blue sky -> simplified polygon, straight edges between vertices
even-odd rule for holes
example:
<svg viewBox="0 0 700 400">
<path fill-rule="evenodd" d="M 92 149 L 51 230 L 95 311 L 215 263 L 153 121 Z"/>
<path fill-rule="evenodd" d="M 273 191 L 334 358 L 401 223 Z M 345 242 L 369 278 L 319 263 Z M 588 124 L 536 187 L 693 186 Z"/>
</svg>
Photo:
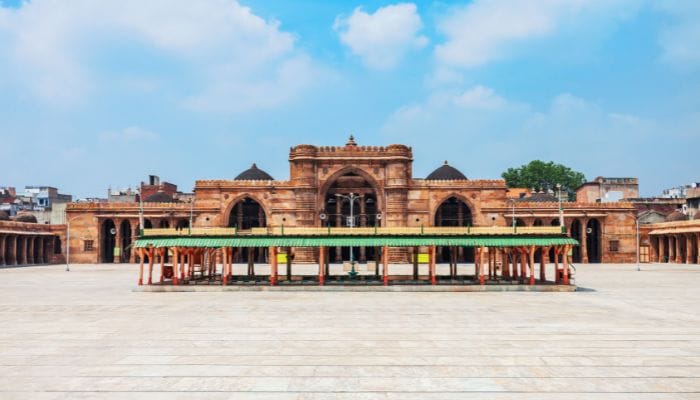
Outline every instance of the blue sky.
<svg viewBox="0 0 700 400">
<path fill-rule="evenodd" d="M 639 176 L 643 196 L 657 194 L 664 188 L 699 180 L 700 107 L 700 2 L 676 0 L 660 2 L 639 0 L 441 1 L 393 2 L 227 0 L 169 1 L 103 0 L 0 1 L 0 186 L 51 185 L 78 196 L 103 196 L 107 188 L 132 186 L 154 173 L 188 191 L 197 179 L 232 178 L 254 162 L 280 180 L 288 177 L 287 151 L 294 144 L 343 145 L 352 132 L 360 144 L 379 145 L 403 143 L 414 147 L 414 176 L 423 177 L 446 160 L 472 178 L 498 178 L 505 169 L 539 159 L 564 163 L 592 178 L 599 176 Z"/>
</svg>

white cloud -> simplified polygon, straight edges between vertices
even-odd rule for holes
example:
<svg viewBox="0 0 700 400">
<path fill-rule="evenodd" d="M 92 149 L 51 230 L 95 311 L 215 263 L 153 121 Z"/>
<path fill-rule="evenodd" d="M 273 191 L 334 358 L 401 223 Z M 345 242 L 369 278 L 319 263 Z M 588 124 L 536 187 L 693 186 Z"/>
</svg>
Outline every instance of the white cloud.
<svg viewBox="0 0 700 400">
<path fill-rule="evenodd" d="M 131 126 L 118 131 L 108 131 L 102 132 L 99 136 L 102 141 L 113 142 L 123 143 L 139 141 L 153 141 L 158 139 L 158 135 L 148 130 L 138 126 Z"/>
<path fill-rule="evenodd" d="M 414 3 L 399 3 L 382 7 L 372 14 L 368 13 L 357 7 L 349 17 L 338 16 L 333 27 L 339 33 L 342 43 L 349 47 L 352 53 L 360 57 L 367 66 L 378 69 L 389 69 L 395 66 L 408 51 L 424 47 L 428 41 L 426 37 L 418 34 L 422 27 L 422 22 Z"/>
<path fill-rule="evenodd" d="M 438 23 L 438 31 L 446 37 L 445 42 L 435 47 L 435 53 L 438 63 L 444 66 L 459 68 L 471 68 L 508 56 L 513 52 L 517 52 L 519 46 L 525 41 L 548 36 L 565 26 L 580 24 L 582 26 L 588 25 L 582 16 L 590 16 L 593 21 L 599 20 L 601 16 L 620 18 L 626 17 L 627 12 L 638 7 L 639 1 L 631 0 L 549 0 L 527 1 L 492 0 L 475 0 L 466 6 L 453 9 L 451 13 Z"/>
<path fill-rule="evenodd" d="M 662 59 L 671 64 L 681 67 L 695 67 L 700 65 L 700 3 L 696 0 L 670 0 L 662 2 L 656 3 L 656 6 L 670 17 L 672 21 L 661 29 L 659 37 L 659 42 L 663 50 Z"/>
<path fill-rule="evenodd" d="M 297 84 L 295 77 L 285 72 L 290 64 L 302 68 L 311 67 L 310 61 L 302 66 L 295 60 L 306 57 L 295 46 L 295 36 L 281 30 L 278 22 L 264 20 L 234 0 L 157 0 L 146 2 L 138 0 L 73 0 L 69 1 L 35 0 L 15 9 L 0 8 L 0 57 L 9 61 L 11 65 L 3 67 L 6 83 L 16 84 L 15 79 L 41 99 L 56 104 L 82 100 L 96 88 L 112 77 L 104 75 L 106 69 L 119 70 L 120 65 L 97 66 L 90 62 L 93 54 L 109 52 L 111 45 L 118 49 L 128 46 L 144 47 L 191 74 L 183 84 L 196 97 L 206 97 L 213 87 L 227 87 L 231 89 L 226 94 L 241 101 L 247 97 L 247 82 L 257 82 L 256 105 L 276 104 L 276 101 L 261 101 L 259 97 L 284 98 L 293 97 L 304 86 Z M 229 75 L 213 73 L 218 70 L 229 70 Z M 279 90 L 291 91 L 280 96 Z"/>
<path fill-rule="evenodd" d="M 661 121 L 642 116 L 608 110 L 596 103 L 568 93 L 562 93 L 552 98 L 550 104 L 543 109 L 504 98 L 490 88 L 478 85 L 463 91 L 436 91 L 422 102 L 399 108 L 389 117 L 381 129 L 388 142 L 400 141 L 413 144 L 417 177 L 435 168 L 440 160 L 447 159 L 470 177 L 493 178 L 492 171 L 503 171 L 508 167 L 520 165 L 534 159 L 551 160 L 569 165 L 590 175 L 641 175 L 644 185 L 658 186 L 667 176 L 667 171 L 648 169 L 647 148 L 662 136 L 670 143 L 682 142 L 686 146 L 700 145 L 700 135 L 696 119 L 685 118 L 681 121 Z M 673 146 L 662 146 L 657 149 L 655 156 L 661 159 L 673 158 L 683 165 L 693 164 L 692 152 L 684 152 Z"/>
</svg>

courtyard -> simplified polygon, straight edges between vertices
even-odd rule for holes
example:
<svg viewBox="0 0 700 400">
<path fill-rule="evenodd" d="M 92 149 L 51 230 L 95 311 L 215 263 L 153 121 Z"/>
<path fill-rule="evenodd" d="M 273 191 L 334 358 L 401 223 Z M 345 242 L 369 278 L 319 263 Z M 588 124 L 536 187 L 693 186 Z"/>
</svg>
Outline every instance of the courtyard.
<svg viewBox="0 0 700 400">
<path fill-rule="evenodd" d="M 68 273 L 63 265 L 0 269 L 0 399 L 54 399 L 77 398 L 118 399 L 166 398 L 209 399 L 346 399 L 462 399 L 467 398 L 526 399 L 579 398 L 687 399 L 700 397 L 700 269 L 697 265 L 643 264 L 640 272 L 635 265 L 577 265 L 575 293 L 518 292 L 488 293 L 418 292 L 340 292 L 264 291 L 167 293 L 134 292 L 138 266 L 125 264 L 73 265 Z"/>
</svg>

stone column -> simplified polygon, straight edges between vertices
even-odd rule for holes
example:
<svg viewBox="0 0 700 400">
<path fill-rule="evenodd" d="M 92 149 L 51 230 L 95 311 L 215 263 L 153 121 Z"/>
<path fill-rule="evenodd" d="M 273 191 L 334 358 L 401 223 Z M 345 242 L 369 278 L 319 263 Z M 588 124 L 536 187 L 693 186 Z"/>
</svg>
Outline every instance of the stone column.
<svg viewBox="0 0 700 400">
<path fill-rule="evenodd" d="M 38 251 L 37 255 L 38 259 L 34 261 L 38 264 L 45 263 L 44 258 L 44 238 L 45 237 L 41 236 L 37 238 L 35 246 L 38 246 Z"/>
<path fill-rule="evenodd" d="M 681 262 L 682 264 L 681 244 L 681 239 L 682 241 L 681 235 L 676 235 L 675 238 L 675 262 L 680 264 Z"/>
<path fill-rule="evenodd" d="M 588 219 L 586 218 L 581 221 L 580 227 L 581 231 L 580 232 L 581 244 L 580 248 L 581 254 L 581 263 L 588 263 L 589 261 L 587 245 L 587 229 Z"/>
<path fill-rule="evenodd" d="M 685 258 L 684 262 L 687 264 L 692 264 L 693 262 L 692 258 L 693 252 L 693 243 L 694 235 L 690 234 L 686 234 L 682 236 L 684 241 L 685 241 L 686 245 L 686 251 Z"/>
<path fill-rule="evenodd" d="M 238 204 L 238 205 L 236 217 L 236 222 L 238 231 L 243 229 L 243 202 L 242 202 Z"/>
<path fill-rule="evenodd" d="M 27 249 L 27 263 L 30 264 L 35 264 L 34 253 L 34 248 L 36 240 L 36 236 L 31 236 L 26 240 L 28 240 Z"/>
<path fill-rule="evenodd" d="M 666 260 L 665 256 L 666 250 L 666 240 L 665 236 L 661 235 L 662 236 L 658 236 L 657 243 L 658 241 L 658 262 L 662 263 Z"/>
<path fill-rule="evenodd" d="M 699 264 L 700 264 L 700 233 L 697 233 L 696 236 L 696 263 Z"/>
<path fill-rule="evenodd" d="M 16 242 L 16 253 L 15 251 L 16 259 L 16 265 L 22 265 L 26 263 L 26 259 L 25 258 L 26 254 L 24 250 L 25 237 L 22 235 L 17 235 L 15 240 Z"/>
<path fill-rule="evenodd" d="M 6 261 L 6 265 L 17 265 L 16 247 L 17 237 L 16 235 L 11 235 L 6 238 L 7 242 L 6 244 L 8 252 L 8 257 Z"/>
<path fill-rule="evenodd" d="M 113 263 L 121 263 L 121 259 L 123 252 L 122 244 L 121 229 L 121 224 L 122 220 L 120 219 L 116 219 L 115 217 L 114 221 L 116 233 L 115 236 L 115 248 L 119 248 L 119 254 L 121 254 L 117 257 L 113 257 Z"/>
</svg>

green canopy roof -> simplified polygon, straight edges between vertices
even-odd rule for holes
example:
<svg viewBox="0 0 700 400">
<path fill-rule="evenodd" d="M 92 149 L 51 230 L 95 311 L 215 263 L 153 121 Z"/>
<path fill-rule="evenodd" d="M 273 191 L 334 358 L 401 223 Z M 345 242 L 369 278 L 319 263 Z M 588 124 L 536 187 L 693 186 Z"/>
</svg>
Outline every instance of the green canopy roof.
<svg viewBox="0 0 700 400">
<path fill-rule="evenodd" d="M 441 236 L 419 235 L 411 236 L 399 235 L 327 236 L 292 236 L 271 235 L 267 236 L 238 236 L 234 237 L 226 236 L 214 237 L 210 236 L 204 237 L 187 236 L 169 237 L 148 237 L 136 239 L 135 247 L 204 247 L 209 248 L 232 247 L 317 247 L 321 246 L 334 247 L 362 246 L 369 247 L 389 246 L 396 247 L 427 246 L 431 245 L 442 246 L 487 247 L 540 246 L 567 245 L 578 245 L 577 240 L 564 236 L 528 236 L 522 235 L 500 236 Z"/>
</svg>

